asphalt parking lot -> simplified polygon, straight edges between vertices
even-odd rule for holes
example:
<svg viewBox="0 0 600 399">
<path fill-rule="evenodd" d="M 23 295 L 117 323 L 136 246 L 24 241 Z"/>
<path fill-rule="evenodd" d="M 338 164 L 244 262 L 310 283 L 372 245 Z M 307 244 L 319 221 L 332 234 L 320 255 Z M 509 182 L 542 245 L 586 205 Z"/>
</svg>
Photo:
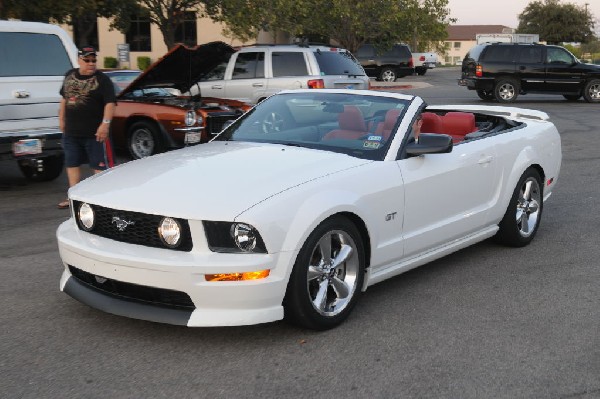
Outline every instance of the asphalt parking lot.
<svg viewBox="0 0 600 399">
<path fill-rule="evenodd" d="M 124 318 L 97 311 L 79 303 L 59 291 L 58 284 L 62 269 L 54 235 L 58 225 L 68 217 L 68 211 L 56 209 L 56 203 L 64 198 L 67 185 L 64 173 L 54 182 L 31 184 L 24 180 L 13 163 L 0 162 L 0 299 L 3 304 L 0 314 L 0 397 L 12 398 L 282 398 L 600 398 L 600 238 L 600 153 L 598 149 L 600 105 L 566 101 L 560 96 L 528 95 L 520 97 L 513 106 L 544 110 L 560 130 L 563 148 L 563 165 L 556 190 L 545 206 L 541 228 L 532 245 L 519 249 L 505 248 L 486 241 L 369 288 L 347 322 L 332 331 L 316 332 L 297 329 L 282 322 L 246 327 L 190 329 Z M 430 70 L 426 75 L 401 78 L 387 89 L 420 95 L 430 104 L 484 104 L 474 93 L 456 85 L 458 67 Z"/>
</svg>

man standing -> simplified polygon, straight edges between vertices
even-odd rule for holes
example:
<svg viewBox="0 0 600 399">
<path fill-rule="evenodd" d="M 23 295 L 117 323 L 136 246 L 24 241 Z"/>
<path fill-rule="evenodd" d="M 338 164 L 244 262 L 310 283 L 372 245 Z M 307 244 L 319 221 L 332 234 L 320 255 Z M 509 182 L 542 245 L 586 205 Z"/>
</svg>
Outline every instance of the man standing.
<svg viewBox="0 0 600 399">
<path fill-rule="evenodd" d="M 73 69 L 66 73 L 63 85 L 60 91 L 62 98 L 59 111 L 59 126 L 63 134 L 63 144 L 65 155 L 65 162 L 69 188 L 81 181 L 81 165 L 87 163 L 93 169 L 94 173 L 99 173 L 107 168 L 105 156 L 112 157 L 112 153 L 106 155 L 105 150 L 110 151 L 109 140 L 109 130 L 114 110 L 116 100 L 112 81 L 104 74 L 97 70 L 97 59 L 96 50 L 90 46 L 80 48 L 78 55 L 79 68 Z M 58 204 L 59 209 L 65 209 L 69 207 L 69 203 L 66 199 Z"/>
</svg>

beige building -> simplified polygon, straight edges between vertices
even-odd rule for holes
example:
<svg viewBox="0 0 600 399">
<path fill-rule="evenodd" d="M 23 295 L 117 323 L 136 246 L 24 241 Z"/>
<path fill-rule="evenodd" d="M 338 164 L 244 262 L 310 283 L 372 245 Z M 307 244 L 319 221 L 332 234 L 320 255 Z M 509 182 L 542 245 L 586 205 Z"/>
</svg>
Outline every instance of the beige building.
<svg viewBox="0 0 600 399">
<path fill-rule="evenodd" d="M 119 60 L 119 45 L 129 44 L 129 63 L 119 61 L 119 67 L 137 69 L 137 58 L 141 56 L 149 57 L 153 63 L 166 53 L 168 49 L 164 42 L 162 34 L 156 25 L 151 24 L 147 21 L 133 21 L 129 34 L 124 34 L 116 30 L 110 30 L 110 21 L 105 18 L 97 18 L 97 43 L 89 43 L 96 46 L 98 50 L 99 67 L 104 67 L 104 57 L 113 57 Z M 223 35 L 223 24 L 217 23 L 208 18 L 195 18 L 186 21 L 183 28 L 179 33 L 179 40 L 191 46 L 216 41 L 222 41 L 234 46 L 238 46 L 255 43 L 262 40 L 263 43 L 271 43 L 273 39 L 268 34 L 261 34 L 257 40 L 249 43 L 245 43 L 238 40 L 234 40 Z M 75 35 L 72 27 L 67 25 L 62 26 L 73 38 Z"/>
<path fill-rule="evenodd" d="M 476 43 L 476 35 L 481 34 L 487 34 L 514 33 L 514 29 L 501 25 L 452 25 L 447 28 L 448 37 L 445 42 L 446 54 L 442 59 L 444 64 L 449 65 L 461 65 L 463 59 L 467 53 Z"/>
</svg>

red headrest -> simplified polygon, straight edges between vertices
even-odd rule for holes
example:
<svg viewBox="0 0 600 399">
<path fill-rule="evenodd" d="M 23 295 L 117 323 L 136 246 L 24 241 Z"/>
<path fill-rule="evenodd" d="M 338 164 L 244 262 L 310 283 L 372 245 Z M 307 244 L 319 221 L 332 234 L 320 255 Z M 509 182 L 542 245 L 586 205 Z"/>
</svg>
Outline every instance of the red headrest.
<svg viewBox="0 0 600 399">
<path fill-rule="evenodd" d="M 465 135 L 474 131 L 477 130 L 475 122 L 475 117 L 473 113 L 461 112 L 448 112 L 443 118 L 444 133 L 452 135 Z"/>
<path fill-rule="evenodd" d="M 363 116 L 360 110 L 355 106 L 344 106 L 344 112 L 339 114 L 338 119 L 340 129 L 347 130 L 351 130 L 365 132 L 367 130 Z"/>
<path fill-rule="evenodd" d="M 443 133 L 443 125 L 442 120 L 440 116 L 434 113 L 429 112 L 425 112 L 421 114 L 423 122 L 421 128 L 421 132 L 428 133 Z"/>
</svg>

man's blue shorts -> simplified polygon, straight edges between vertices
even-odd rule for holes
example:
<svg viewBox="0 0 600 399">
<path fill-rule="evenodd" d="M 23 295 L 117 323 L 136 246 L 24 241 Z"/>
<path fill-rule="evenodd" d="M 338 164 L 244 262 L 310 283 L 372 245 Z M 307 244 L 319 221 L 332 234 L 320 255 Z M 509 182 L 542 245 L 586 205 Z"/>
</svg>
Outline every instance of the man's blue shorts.
<svg viewBox="0 0 600 399">
<path fill-rule="evenodd" d="M 92 169 L 99 170 L 105 170 L 107 167 L 105 159 L 105 151 L 103 143 L 96 141 L 96 138 L 76 137 L 65 135 L 63 135 L 62 141 L 65 154 L 65 165 L 67 168 L 72 167 L 78 167 L 84 164 L 88 164 Z"/>
</svg>

